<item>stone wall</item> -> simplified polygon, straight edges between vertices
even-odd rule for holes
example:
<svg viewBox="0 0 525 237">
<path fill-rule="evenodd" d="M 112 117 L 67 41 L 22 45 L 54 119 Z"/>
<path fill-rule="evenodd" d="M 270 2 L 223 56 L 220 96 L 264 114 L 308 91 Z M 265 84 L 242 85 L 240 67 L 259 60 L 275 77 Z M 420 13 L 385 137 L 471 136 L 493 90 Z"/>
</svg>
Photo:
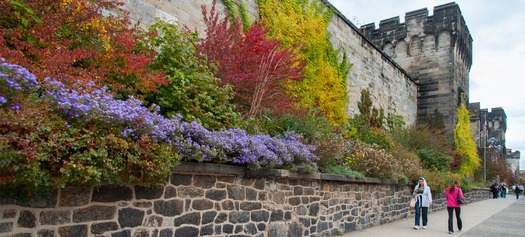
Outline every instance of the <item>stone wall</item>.
<svg viewBox="0 0 525 237">
<path fill-rule="evenodd" d="M 169 236 L 266 236 L 270 237 L 293 236 L 333 236 L 390 222 L 414 215 L 408 206 L 412 187 L 402 186 L 385 181 L 374 179 L 353 180 L 342 176 L 317 173 L 309 175 L 300 175 L 283 170 L 248 171 L 241 167 L 211 164 L 183 163 L 173 173 L 165 185 L 147 189 L 132 185 L 126 186 L 104 186 L 96 188 L 65 188 L 57 191 L 34 196 L 27 200 L 14 198 L 0 197 L 0 236 L 33 236 L 62 237 L 103 236 L 150 236 L 154 237 Z M 466 193 L 468 203 L 489 198 L 489 193 L 486 189 Z M 442 194 L 435 194 L 433 211 L 445 208 L 445 202 Z"/>
<path fill-rule="evenodd" d="M 417 116 L 417 86 L 410 76 L 385 54 L 363 36 L 355 26 L 327 1 L 321 0 L 318 1 L 337 11 L 329 24 L 328 31 L 335 47 L 344 51 L 353 65 L 347 79 L 347 87 L 349 100 L 348 115 L 354 115 L 359 113 L 357 103 L 360 99 L 360 91 L 367 88 L 370 92 L 376 108 L 382 107 L 386 113 L 393 113 L 403 116 L 407 125 L 415 124 Z M 203 34 L 205 27 L 201 12 L 201 6 L 205 6 L 210 10 L 212 1 L 208 0 L 182 1 L 158 0 L 127 0 L 124 7 L 135 21 L 139 21 L 145 25 L 150 24 L 157 18 L 163 18 L 177 23 L 190 29 L 194 29 Z M 242 0 L 247 4 L 249 13 L 256 19 L 259 14 L 256 0 Z M 225 14 L 225 8 L 221 0 L 217 0 L 217 10 Z M 232 0 L 237 4 L 240 0 Z"/>
</svg>

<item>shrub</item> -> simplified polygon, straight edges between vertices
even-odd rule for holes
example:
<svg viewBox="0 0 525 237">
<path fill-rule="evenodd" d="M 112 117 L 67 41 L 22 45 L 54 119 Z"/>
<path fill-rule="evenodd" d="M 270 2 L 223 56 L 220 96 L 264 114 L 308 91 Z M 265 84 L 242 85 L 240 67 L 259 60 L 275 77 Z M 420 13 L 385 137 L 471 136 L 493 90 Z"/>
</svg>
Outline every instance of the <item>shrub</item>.
<svg viewBox="0 0 525 237">
<path fill-rule="evenodd" d="M 446 172 L 450 170 L 450 168 L 451 158 L 444 154 L 431 148 L 428 148 L 424 147 L 426 148 L 421 148 L 416 151 L 420 158 L 424 168 L 431 170 L 438 171 Z"/>
<path fill-rule="evenodd" d="M 336 165 L 326 165 L 321 168 L 321 171 L 325 173 L 336 174 L 343 175 L 347 177 L 357 179 L 361 179 L 365 178 L 365 176 L 359 172 L 355 171 L 345 167 Z"/>
<path fill-rule="evenodd" d="M 345 164 L 351 169 L 359 172 L 363 174 L 368 177 L 374 177 L 384 179 L 392 179 L 396 173 L 400 166 L 399 161 L 395 159 L 392 155 L 381 149 L 375 145 L 369 145 L 358 142 L 354 142 L 352 146 L 352 154 L 345 159 Z"/>
</svg>

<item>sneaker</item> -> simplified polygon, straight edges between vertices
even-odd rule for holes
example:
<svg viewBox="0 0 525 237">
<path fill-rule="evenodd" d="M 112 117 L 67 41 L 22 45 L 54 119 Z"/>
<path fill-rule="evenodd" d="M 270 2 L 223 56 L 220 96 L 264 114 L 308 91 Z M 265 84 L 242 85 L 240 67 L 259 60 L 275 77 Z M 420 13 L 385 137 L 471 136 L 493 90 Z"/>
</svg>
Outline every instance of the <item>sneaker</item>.
<svg viewBox="0 0 525 237">
<path fill-rule="evenodd" d="M 449 231 L 449 234 L 453 234 L 453 231 Z"/>
<path fill-rule="evenodd" d="M 419 230 L 419 226 L 415 226 L 413 227 L 415 230 Z"/>
<path fill-rule="evenodd" d="M 421 228 L 426 229 L 427 229 L 427 226 L 424 226 Z"/>
</svg>

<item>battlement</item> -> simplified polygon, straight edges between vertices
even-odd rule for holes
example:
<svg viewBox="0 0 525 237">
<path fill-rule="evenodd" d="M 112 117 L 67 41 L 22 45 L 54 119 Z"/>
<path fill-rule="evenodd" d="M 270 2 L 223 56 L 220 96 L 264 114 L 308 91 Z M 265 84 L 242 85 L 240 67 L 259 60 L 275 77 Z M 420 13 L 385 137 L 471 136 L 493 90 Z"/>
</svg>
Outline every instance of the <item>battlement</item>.
<svg viewBox="0 0 525 237">
<path fill-rule="evenodd" d="M 373 43 L 380 48 L 383 48 L 386 44 L 403 40 L 410 41 L 411 36 L 422 37 L 430 35 L 437 37 L 443 32 L 448 32 L 450 36 L 450 45 L 455 46 L 458 50 L 466 65 L 470 68 L 472 61 L 472 39 L 471 35 L 459 8 L 458 4 L 452 2 L 434 7 L 433 11 L 433 15 L 429 15 L 428 8 L 423 8 L 405 13 L 404 23 L 400 23 L 400 17 L 398 16 L 386 19 L 380 21 L 377 29 L 374 23 L 364 24 L 360 29 L 363 34 Z"/>
</svg>

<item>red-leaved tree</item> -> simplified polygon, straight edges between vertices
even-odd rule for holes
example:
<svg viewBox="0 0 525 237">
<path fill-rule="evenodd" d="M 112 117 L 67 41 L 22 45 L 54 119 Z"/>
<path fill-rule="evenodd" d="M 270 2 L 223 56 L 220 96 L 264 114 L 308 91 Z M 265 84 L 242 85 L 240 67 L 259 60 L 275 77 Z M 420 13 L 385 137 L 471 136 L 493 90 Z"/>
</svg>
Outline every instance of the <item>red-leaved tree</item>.
<svg viewBox="0 0 525 237">
<path fill-rule="evenodd" d="M 154 56 L 154 51 L 140 45 L 144 35 L 137 26 L 132 26 L 126 14 L 117 8 L 122 4 L 114 0 L 69 0 L 65 1 L 47 0 L 32 1 L 22 0 L 12 0 L 10 1 L 0 1 L 0 55 L 10 62 L 26 67 L 41 80 L 46 77 L 53 77 L 65 83 L 93 81 L 100 86 L 104 85 L 124 94 L 140 94 L 155 90 L 158 85 L 166 84 L 162 73 L 153 71 L 147 68 Z M 113 13 L 103 15 L 104 11 Z"/>
<path fill-rule="evenodd" d="M 244 32 L 239 19 L 229 22 L 229 17 L 220 18 L 214 4 L 209 14 L 203 5 L 202 11 L 207 29 L 205 38 L 200 41 L 196 52 L 206 57 L 210 63 L 217 66 L 216 76 L 222 79 L 224 83 L 232 84 L 236 95 L 237 107 L 242 109 L 250 119 L 266 109 L 270 109 L 278 113 L 285 111 L 290 112 L 293 105 L 293 99 L 287 86 L 289 82 L 303 79 L 303 72 L 304 65 L 293 52 L 293 48 L 280 48 L 280 40 L 272 40 L 267 37 L 267 31 L 261 23 L 253 24 Z"/>
</svg>

